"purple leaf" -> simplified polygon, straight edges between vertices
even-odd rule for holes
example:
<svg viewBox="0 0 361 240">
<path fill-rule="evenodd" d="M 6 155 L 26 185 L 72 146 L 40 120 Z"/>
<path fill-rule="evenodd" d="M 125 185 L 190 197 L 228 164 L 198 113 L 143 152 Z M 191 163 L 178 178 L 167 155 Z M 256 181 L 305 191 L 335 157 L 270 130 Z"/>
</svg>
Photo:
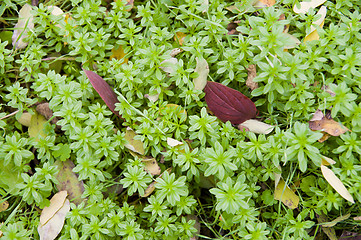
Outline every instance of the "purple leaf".
<svg viewBox="0 0 361 240">
<path fill-rule="evenodd" d="M 205 99 L 209 109 L 223 122 L 229 121 L 233 124 L 239 124 L 249 119 L 256 117 L 257 111 L 255 104 L 248 98 L 240 92 L 219 83 L 213 82 L 208 81 L 206 86 L 204 90 L 206 94 Z"/>
<path fill-rule="evenodd" d="M 118 111 L 115 111 L 115 103 L 119 103 L 117 96 L 113 90 L 104 79 L 94 72 L 89 70 L 84 70 L 83 68 L 83 70 L 90 81 L 93 87 L 104 101 L 111 111 L 119 117 L 121 117 Z"/>
</svg>

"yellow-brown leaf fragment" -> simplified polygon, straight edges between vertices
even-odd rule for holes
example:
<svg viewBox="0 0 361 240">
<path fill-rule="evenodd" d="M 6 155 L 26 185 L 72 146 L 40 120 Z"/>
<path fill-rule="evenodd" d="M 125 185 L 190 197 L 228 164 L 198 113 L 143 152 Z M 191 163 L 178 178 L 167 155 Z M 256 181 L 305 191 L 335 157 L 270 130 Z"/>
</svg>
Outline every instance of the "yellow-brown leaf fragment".
<svg viewBox="0 0 361 240">
<path fill-rule="evenodd" d="M 256 89 L 257 87 L 258 89 L 258 83 L 253 81 L 253 80 L 256 76 L 257 75 L 256 70 L 256 65 L 252 64 L 253 65 L 249 65 L 247 69 L 248 73 L 248 76 L 246 82 L 247 87 L 248 87 L 252 90 Z"/>
<path fill-rule="evenodd" d="M 284 180 L 281 178 L 278 183 L 274 193 L 274 198 L 277 200 L 281 200 L 288 208 L 293 209 L 297 208 L 299 201 L 299 197 L 286 185 L 285 184 Z"/>
<path fill-rule="evenodd" d="M 321 110 L 317 110 L 314 115 L 312 119 L 309 122 L 309 128 L 312 130 L 317 131 L 315 130 L 320 130 L 324 132 L 333 136 L 338 136 L 350 130 L 344 126 L 340 123 L 337 122 L 333 120 L 329 113 L 327 113 L 324 116 Z"/>
<path fill-rule="evenodd" d="M 118 60 L 124 59 L 123 60 L 122 64 L 127 63 L 128 63 L 128 58 L 125 58 L 126 54 L 124 51 L 123 47 L 121 46 L 117 47 L 115 47 L 110 51 L 112 51 L 112 55 L 110 56 L 109 60 L 113 60 L 111 59 L 116 58 Z"/>
<path fill-rule="evenodd" d="M 180 46 L 182 46 L 184 42 L 184 40 L 187 35 L 185 33 L 181 32 L 176 32 L 175 37 L 174 35 L 174 40 L 179 43 Z"/>
</svg>

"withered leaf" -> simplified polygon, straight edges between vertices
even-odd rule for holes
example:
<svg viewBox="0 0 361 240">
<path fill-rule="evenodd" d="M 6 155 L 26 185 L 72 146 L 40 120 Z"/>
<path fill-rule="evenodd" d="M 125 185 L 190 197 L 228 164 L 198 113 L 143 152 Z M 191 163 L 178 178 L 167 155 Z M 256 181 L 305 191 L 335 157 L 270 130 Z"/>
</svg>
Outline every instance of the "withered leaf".
<svg viewBox="0 0 361 240">
<path fill-rule="evenodd" d="M 320 130 L 325 132 L 333 136 L 338 136 L 350 130 L 341 124 L 333 120 L 329 113 L 326 113 L 326 115 L 323 114 L 321 110 L 317 110 L 314 114 L 312 119 L 309 122 L 309 128 L 312 130 Z"/>
<path fill-rule="evenodd" d="M 209 108 L 220 120 L 224 122 L 229 121 L 233 124 L 239 124 L 249 119 L 256 117 L 257 111 L 255 104 L 247 97 L 240 92 L 219 83 L 213 82 L 208 81 L 206 86 L 204 90 L 206 94 L 205 97 L 206 102 Z"/>
<path fill-rule="evenodd" d="M 253 81 L 253 80 L 256 76 L 257 75 L 256 70 L 256 65 L 252 64 L 253 65 L 249 65 L 248 69 L 247 67 L 248 75 L 246 82 L 247 87 L 248 87 L 252 90 L 256 89 L 257 87 L 258 89 L 258 83 Z"/>
<path fill-rule="evenodd" d="M 119 103 L 117 96 L 113 90 L 109 85 L 104 79 L 94 72 L 89 70 L 85 70 L 83 69 L 86 75 L 90 81 L 93 87 L 104 101 L 111 111 L 117 115 L 119 117 L 121 117 L 118 111 L 115 111 L 115 103 Z"/>
</svg>

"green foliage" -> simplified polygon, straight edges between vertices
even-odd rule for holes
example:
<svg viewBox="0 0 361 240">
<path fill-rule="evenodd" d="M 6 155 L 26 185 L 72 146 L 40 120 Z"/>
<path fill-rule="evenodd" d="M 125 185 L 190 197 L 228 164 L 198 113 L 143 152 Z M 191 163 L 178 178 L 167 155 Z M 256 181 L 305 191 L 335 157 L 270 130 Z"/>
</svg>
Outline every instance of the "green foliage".
<svg viewBox="0 0 361 240">
<path fill-rule="evenodd" d="M 50 197 L 58 191 L 56 175 L 60 171 L 53 162 L 70 160 L 76 165 L 72 170 L 85 185 L 80 205 L 72 203 L 59 239 L 189 239 L 198 233 L 203 238 L 262 239 L 308 239 L 319 238 L 318 215 L 325 214 L 330 220 L 347 213 L 358 217 L 361 199 L 361 165 L 360 160 L 361 106 L 360 99 L 361 67 L 360 0 L 326 1 L 327 13 L 323 28 L 317 30 L 321 40 L 303 42 L 306 33 L 317 18 L 317 9 L 311 9 L 305 14 L 296 14 L 292 11 L 295 1 L 290 0 L 278 1 L 273 7 L 255 8 L 252 0 L 236 1 L 201 1 L 189 0 L 135 1 L 133 7 L 124 0 L 113 1 L 67 0 L 51 3 L 62 8 L 66 15 L 52 15 L 48 2 L 41 3 L 32 10 L 35 25 L 27 39 L 29 43 L 25 49 L 15 49 L 6 34 L 12 32 L 17 20 L 17 11 L 26 3 L 22 0 L 6 0 L 0 3 L 0 14 L 4 30 L 0 35 L 0 159 L 0 196 L 9 202 L 10 208 L 0 214 L 0 222 L 6 222 L 0 229 L 4 234 L 3 239 L 37 239 L 38 210 L 48 205 Z M 196 57 L 205 59 L 209 66 L 209 80 L 221 83 L 242 92 L 257 104 L 259 119 L 276 126 L 274 131 L 267 135 L 240 131 L 229 122 L 223 123 L 207 110 L 203 92 L 194 89 Z M 37 103 L 48 102 L 53 114 L 51 132 L 34 140 L 29 137 L 28 128 L 16 121 L 24 111 L 34 113 Z M 346 126 L 350 131 L 321 143 L 322 132 L 310 130 L 307 123 L 317 109 L 331 112 L 332 119 Z M 116 107 L 123 119 L 116 118 L 92 87 L 81 68 L 97 72 L 116 92 L 119 102 Z M 135 156 L 124 146 L 129 147 L 124 135 L 128 126 L 137 134 L 135 140 L 142 141 L 146 156 L 155 157 L 162 175 L 153 176 L 147 172 L 141 156 Z M 331 168 L 356 200 L 353 206 L 338 194 L 322 176 L 320 166 L 323 155 L 337 161 Z M 275 173 L 280 175 L 301 199 L 297 209 L 291 210 L 274 198 Z M 344 230 L 360 231 L 360 224 L 350 219 L 334 226 L 338 235 Z M 250 64 L 256 65 L 257 76 L 252 80 L 260 86 L 251 92 L 245 84 Z M 180 48 L 176 64 L 163 64 L 174 48 Z M 289 25 L 288 33 L 301 40 L 301 44 L 285 51 L 294 42 L 283 32 L 285 25 Z M 120 45 L 124 51 L 124 57 L 109 59 Z M 236 25 L 237 34 L 228 34 L 227 25 L 231 22 Z M 173 138 L 183 143 L 177 146 L 167 145 L 167 138 Z M 149 197 L 139 197 L 152 189 L 147 187 L 153 183 L 155 188 Z M 177 33 L 185 33 L 185 38 L 179 41 Z M 169 67 L 172 72 L 165 72 L 159 67 Z M 158 96 L 155 102 L 146 96 Z M 115 186 L 121 186 L 121 191 L 114 191 Z M 200 233 L 195 227 L 201 224 Z M 283 13 L 286 20 L 279 20 Z M 58 70 L 53 64 L 61 64 Z"/>
</svg>

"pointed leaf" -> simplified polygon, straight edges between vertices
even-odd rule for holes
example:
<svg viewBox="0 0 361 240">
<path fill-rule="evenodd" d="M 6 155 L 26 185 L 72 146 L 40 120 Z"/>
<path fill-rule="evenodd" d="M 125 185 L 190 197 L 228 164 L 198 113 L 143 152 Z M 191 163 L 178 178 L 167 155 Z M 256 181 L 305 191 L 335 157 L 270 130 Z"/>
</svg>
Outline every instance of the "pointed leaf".
<svg viewBox="0 0 361 240">
<path fill-rule="evenodd" d="M 208 81 L 208 82 L 204 90 L 206 94 L 205 99 L 209 108 L 220 120 L 224 122 L 229 121 L 233 124 L 239 124 L 247 120 L 256 117 L 257 111 L 255 104 L 251 100 L 241 93 L 237 91 L 219 83 L 213 82 Z"/>
<path fill-rule="evenodd" d="M 351 202 L 352 203 L 354 203 L 353 197 L 351 195 L 341 181 L 333 172 L 333 171 L 325 166 L 321 165 L 321 170 L 324 177 L 329 184 L 345 199 Z"/>
<path fill-rule="evenodd" d="M 119 117 L 121 117 L 118 111 L 115 111 L 115 103 L 119 103 L 117 96 L 113 90 L 106 81 L 97 74 L 95 72 L 88 70 L 83 70 L 90 81 L 93 87 L 104 101 L 111 111 L 117 115 Z"/>
</svg>

